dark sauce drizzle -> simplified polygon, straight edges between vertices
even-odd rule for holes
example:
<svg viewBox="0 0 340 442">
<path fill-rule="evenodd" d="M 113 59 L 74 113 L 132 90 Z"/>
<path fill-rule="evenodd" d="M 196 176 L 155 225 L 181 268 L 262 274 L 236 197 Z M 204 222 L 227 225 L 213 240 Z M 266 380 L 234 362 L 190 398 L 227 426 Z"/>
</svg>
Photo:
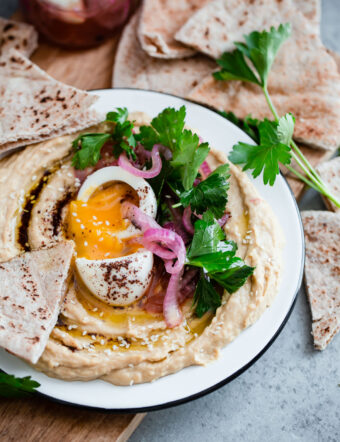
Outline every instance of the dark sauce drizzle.
<svg viewBox="0 0 340 442">
<path fill-rule="evenodd" d="M 38 184 L 31 189 L 31 191 L 27 194 L 22 213 L 20 223 L 18 230 L 18 241 L 22 248 L 26 251 L 30 250 L 28 239 L 28 228 L 31 216 L 31 212 L 36 201 L 44 187 L 47 182 L 47 178 L 52 174 L 50 170 L 45 171 Z"/>
</svg>

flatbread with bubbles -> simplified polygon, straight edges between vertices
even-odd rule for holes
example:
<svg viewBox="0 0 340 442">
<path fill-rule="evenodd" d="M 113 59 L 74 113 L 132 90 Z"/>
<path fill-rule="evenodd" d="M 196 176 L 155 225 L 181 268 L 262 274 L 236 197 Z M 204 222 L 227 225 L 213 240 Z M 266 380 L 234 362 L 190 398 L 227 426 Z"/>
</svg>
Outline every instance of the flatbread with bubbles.
<svg viewBox="0 0 340 442">
<path fill-rule="evenodd" d="M 25 253 L 6 262 L 0 264 L 0 290 L 2 302 L 0 304 L 0 345 L 10 352 L 34 364 L 38 361 L 47 343 L 50 334 L 56 323 L 67 286 L 71 260 L 73 255 L 74 245 L 72 241 L 64 241 L 53 247 Z"/>
<path fill-rule="evenodd" d="M 132 87 L 142 89 L 148 89 L 163 92 L 170 93 L 181 96 L 186 96 L 202 79 L 216 68 L 215 62 L 204 56 L 200 55 L 184 59 L 170 60 L 165 61 L 148 56 L 142 49 L 139 42 L 136 37 L 138 22 L 138 12 L 126 26 L 123 32 L 118 48 L 114 67 L 113 78 L 113 87 Z"/>
<path fill-rule="evenodd" d="M 306 245 L 305 280 L 306 288 L 310 304 L 313 324 L 312 326 L 315 349 L 324 350 L 340 329 L 340 220 L 340 216 L 334 213 L 325 211 L 305 211 L 301 213 L 304 226 Z"/>
<path fill-rule="evenodd" d="M 209 0 L 144 0 L 141 10 L 141 14 L 138 29 L 138 35 L 142 48 L 151 56 L 158 58 L 164 58 L 166 59 L 187 57 L 194 54 L 195 50 L 189 47 L 183 45 L 174 39 L 174 35 L 194 12 L 209 2 Z"/>
<path fill-rule="evenodd" d="M 17 51 L 11 49 L 6 58 L 0 60 L 0 152 L 5 152 L 15 147 L 22 146 L 68 133 L 72 133 L 99 122 L 101 117 L 98 113 L 90 109 L 91 105 L 97 100 L 96 96 L 64 84 L 55 80 Z"/>
<path fill-rule="evenodd" d="M 5 19 L 0 17 L 0 55 L 5 56 L 11 49 L 15 49 L 24 55 L 28 57 L 34 52 L 38 45 L 38 35 L 33 26 L 28 24 Z"/>
<path fill-rule="evenodd" d="M 246 3 L 231 0 L 226 3 L 218 1 L 220 9 L 213 15 L 205 19 L 208 24 L 222 20 L 227 40 L 223 40 L 222 35 L 216 36 L 217 26 L 209 32 L 215 37 L 210 41 L 205 41 L 201 49 L 213 57 L 220 55 L 225 49 L 229 50 L 233 48 L 232 42 L 242 40 L 242 34 L 255 30 L 267 29 L 271 26 L 277 26 L 283 22 L 290 22 L 292 26 L 292 36 L 282 46 L 269 76 L 268 90 L 280 116 L 291 111 L 297 118 L 294 136 L 296 140 L 311 147 L 334 151 L 340 143 L 340 76 L 335 62 L 323 46 L 313 24 L 300 12 L 295 8 L 290 0 L 261 0 L 251 5 L 253 9 L 251 15 L 248 10 L 250 6 Z M 220 110 L 233 111 L 240 119 L 250 114 L 258 118 L 272 117 L 262 91 L 255 85 L 233 81 L 226 82 L 214 80 L 209 74 L 187 97 L 212 106 Z M 242 17 L 243 22 L 242 27 L 239 23 Z"/>
</svg>

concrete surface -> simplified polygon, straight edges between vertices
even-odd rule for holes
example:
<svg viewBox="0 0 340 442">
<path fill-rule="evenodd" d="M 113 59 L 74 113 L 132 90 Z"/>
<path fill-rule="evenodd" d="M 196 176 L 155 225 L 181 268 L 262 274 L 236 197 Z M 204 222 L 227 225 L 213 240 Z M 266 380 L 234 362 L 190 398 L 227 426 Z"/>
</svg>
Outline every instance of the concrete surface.
<svg viewBox="0 0 340 442">
<path fill-rule="evenodd" d="M 235 380 L 219 390 L 195 401 L 170 409 L 149 413 L 131 438 L 130 442 L 179 442 L 190 441 L 267 442 L 271 441 L 280 442 L 300 441 L 307 442 L 340 442 L 340 347 L 340 336 L 336 337 L 327 350 L 323 352 L 314 352 L 312 344 L 310 314 L 303 288 L 299 294 L 295 308 L 286 326 L 278 338 L 262 358 L 247 371 Z M 325 44 L 331 49 L 340 51 L 340 0 L 323 0 L 322 37 Z M 323 205 L 318 195 L 313 191 L 308 191 L 300 204 L 300 209 L 322 209 Z M 0 16 L 8 16 L 16 10 L 17 2 L 13 0 L 0 0 Z"/>
</svg>

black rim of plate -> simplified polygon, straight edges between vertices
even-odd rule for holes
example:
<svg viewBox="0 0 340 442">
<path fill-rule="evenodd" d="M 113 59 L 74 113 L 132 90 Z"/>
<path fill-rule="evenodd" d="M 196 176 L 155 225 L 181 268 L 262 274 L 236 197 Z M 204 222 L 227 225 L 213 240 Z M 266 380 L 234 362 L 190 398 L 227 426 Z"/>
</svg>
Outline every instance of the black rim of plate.
<svg viewBox="0 0 340 442">
<path fill-rule="evenodd" d="M 206 389 L 187 397 L 153 406 L 132 408 L 108 408 L 94 407 L 61 400 L 38 391 L 36 395 L 44 397 L 61 404 L 95 411 L 103 413 L 122 414 L 128 414 L 143 413 L 152 411 L 156 411 L 184 404 L 191 401 L 198 399 L 221 388 L 239 376 L 252 366 L 271 346 L 275 341 L 282 331 L 293 311 L 302 282 L 305 257 L 305 246 L 303 226 L 298 206 L 294 195 L 284 175 L 280 172 L 281 177 L 283 178 L 286 186 L 291 194 L 298 217 L 301 234 L 302 246 L 302 257 L 299 277 L 295 293 L 289 311 L 274 335 L 259 353 L 250 361 L 234 373 L 223 380 Z M 120 90 L 137 91 L 141 91 L 174 97 L 194 104 L 206 108 L 233 125 L 230 121 L 221 116 L 217 110 L 210 106 L 199 103 L 192 100 L 183 98 L 173 94 L 150 90 L 124 87 L 118 87 L 116 88 L 110 88 L 94 89 L 90 92 L 103 91 Z"/>
</svg>

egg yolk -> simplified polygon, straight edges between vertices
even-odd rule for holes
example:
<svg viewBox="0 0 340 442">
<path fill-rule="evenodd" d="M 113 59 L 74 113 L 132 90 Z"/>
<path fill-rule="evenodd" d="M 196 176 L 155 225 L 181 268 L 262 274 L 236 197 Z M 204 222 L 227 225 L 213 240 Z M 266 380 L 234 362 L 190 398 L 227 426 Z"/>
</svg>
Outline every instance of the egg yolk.
<svg viewBox="0 0 340 442">
<path fill-rule="evenodd" d="M 123 232 L 130 225 L 130 221 L 122 218 L 122 203 L 127 200 L 134 204 L 138 205 L 138 195 L 128 184 L 117 182 L 105 187 L 101 187 L 93 194 L 86 203 L 80 200 L 71 201 L 69 208 L 68 225 L 67 232 L 69 237 L 75 240 L 77 256 L 89 259 L 106 259 L 119 257 L 128 255 L 137 251 L 142 246 L 131 241 L 132 237 L 126 238 L 119 238 L 119 232 Z"/>
</svg>

